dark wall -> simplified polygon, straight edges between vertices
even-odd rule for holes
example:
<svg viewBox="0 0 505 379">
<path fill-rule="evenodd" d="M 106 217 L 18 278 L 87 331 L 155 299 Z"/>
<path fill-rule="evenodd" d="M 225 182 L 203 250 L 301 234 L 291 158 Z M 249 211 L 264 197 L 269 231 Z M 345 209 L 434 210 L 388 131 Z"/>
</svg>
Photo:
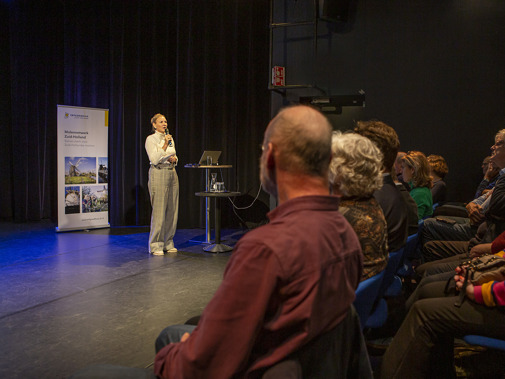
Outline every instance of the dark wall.
<svg viewBox="0 0 505 379">
<path fill-rule="evenodd" d="M 362 88 L 366 93 L 366 105 L 364 109 L 344 108 L 343 116 L 332 116 L 336 128 L 345 129 L 352 127 L 352 119 L 381 119 L 395 128 L 398 132 L 403 150 L 419 150 L 427 154 L 440 154 L 446 158 L 451 172 L 447 177 L 449 197 L 457 201 L 466 201 L 472 197 L 481 175 L 480 162 L 489 153 L 495 133 L 505 127 L 505 48 L 505 2 L 497 0 L 470 1 L 427 0 L 419 1 L 385 0 L 358 0 L 354 2 L 355 12 L 350 15 L 348 24 L 319 22 L 317 53 L 312 49 L 311 30 L 282 32 L 278 38 L 277 57 L 274 64 L 286 66 L 288 84 L 314 83 L 319 89 L 288 90 L 285 98 L 278 94 L 273 98 L 274 109 L 284 102 L 295 101 L 299 96 L 353 94 Z M 300 1 L 286 0 L 287 9 L 278 10 L 281 18 L 287 15 L 293 19 L 312 18 L 311 11 L 302 14 Z"/>
<path fill-rule="evenodd" d="M 106 108 L 110 110 L 109 148 L 111 185 L 111 225 L 148 224 L 150 209 L 147 194 L 147 175 L 148 163 L 143 144 L 150 130 L 149 119 L 156 112 L 166 112 L 182 164 L 195 162 L 203 149 L 223 149 L 223 162 L 234 165 L 227 180 L 229 189 L 245 192 L 254 197 L 259 187 L 258 160 L 263 131 L 272 113 L 284 104 L 298 101 L 299 96 L 355 94 L 361 89 L 366 92 L 366 107 L 344 107 L 342 114 L 330 117 L 336 128 L 351 129 L 353 120 L 379 118 L 397 129 L 404 150 L 414 149 L 445 156 L 449 165 L 449 194 L 452 200 L 469 200 L 480 177 L 480 162 L 488 152 L 494 135 L 504 124 L 505 72 L 505 2 L 498 0 L 418 0 L 352 0 L 346 23 L 319 22 L 315 47 L 312 26 L 276 30 L 274 38 L 272 64 L 286 66 L 287 84 L 309 84 L 314 87 L 270 93 L 266 88 L 269 76 L 268 49 L 268 0 L 251 2 L 220 0 L 210 2 L 193 0 L 149 1 L 43 1 L 0 1 L 0 85 L 0 137 L 6 146 L 0 150 L 2 186 L 0 218 L 22 221 L 56 217 L 56 104 Z M 202 176 L 180 166 L 181 196 L 181 227 L 202 225 L 201 203 L 193 194 L 203 186 Z M 314 19 L 314 0 L 276 0 L 274 9 L 279 21 Z M 263 204 L 269 202 L 262 193 Z"/>
<path fill-rule="evenodd" d="M 147 187 L 149 163 L 144 146 L 146 137 L 152 132 L 149 119 L 157 112 L 165 114 L 175 139 L 179 161 L 180 200 L 179 227 L 197 227 L 204 224 L 201 199 L 193 195 L 204 188 L 203 171 L 183 168 L 185 164 L 197 162 L 203 150 L 223 150 L 221 162 L 234 166 L 225 173 L 226 188 L 256 195 L 259 186 L 258 161 L 263 132 L 269 119 L 268 64 L 268 0 L 250 2 L 222 0 L 161 0 L 139 1 L 107 0 L 49 0 L 45 1 L 13 0 L 0 3 L 0 24 L 2 56 L 0 60 L 0 102 L 2 133 L 7 148 L 1 150 L 2 196 L 0 200 L 0 218 L 19 222 L 49 218 L 56 220 L 57 199 L 56 104 L 109 109 L 109 216 L 111 225 L 148 225 L 151 211 Z M 238 217 L 229 221 L 238 225 Z"/>
</svg>

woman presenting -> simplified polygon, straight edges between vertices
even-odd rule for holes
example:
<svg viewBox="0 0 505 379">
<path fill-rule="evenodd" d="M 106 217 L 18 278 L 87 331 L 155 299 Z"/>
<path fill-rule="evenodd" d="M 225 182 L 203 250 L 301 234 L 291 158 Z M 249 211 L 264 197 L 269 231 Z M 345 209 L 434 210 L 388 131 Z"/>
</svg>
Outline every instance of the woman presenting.
<svg viewBox="0 0 505 379">
<path fill-rule="evenodd" d="M 149 240 L 149 252 L 154 255 L 162 255 L 166 252 L 171 253 L 177 252 L 173 242 L 173 238 L 175 234 L 178 217 L 179 195 L 179 188 L 178 177 L 175 169 L 178 159 L 176 155 L 175 144 L 172 137 L 168 132 L 166 117 L 158 113 L 152 117 L 151 121 L 153 130 L 153 134 L 147 137 L 145 147 L 150 161 L 149 178 L 148 185 L 152 209 L 152 213 Z"/>
</svg>

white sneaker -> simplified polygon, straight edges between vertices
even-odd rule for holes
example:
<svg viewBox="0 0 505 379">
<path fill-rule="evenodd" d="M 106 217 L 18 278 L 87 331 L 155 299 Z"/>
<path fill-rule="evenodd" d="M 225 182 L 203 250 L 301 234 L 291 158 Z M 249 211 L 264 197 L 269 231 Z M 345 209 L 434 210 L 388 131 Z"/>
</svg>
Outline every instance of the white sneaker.
<svg viewBox="0 0 505 379">
<path fill-rule="evenodd" d="M 160 256 L 164 255 L 164 252 L 162 250 L 159 250 L 151 252 L 152 255 Z"/>
<path fill-rule="evenodd" d="M 167 250 L 166 252 L 169 253 L 176 253 L 178 251 L 177 248 L 173 247 L 173 248 Z"/>
</svg>

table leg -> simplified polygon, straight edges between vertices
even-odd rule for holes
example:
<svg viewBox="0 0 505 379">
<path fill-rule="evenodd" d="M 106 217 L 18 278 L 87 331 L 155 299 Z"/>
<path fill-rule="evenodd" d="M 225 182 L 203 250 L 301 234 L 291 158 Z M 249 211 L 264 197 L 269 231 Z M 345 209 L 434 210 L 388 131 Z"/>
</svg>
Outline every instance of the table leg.
<svg viewBox="0 0 505 379">
<path fill-rule="evenodd" d="M 205 243 L 210 244 L 211 242 L 211 237 L 210 218 L 210 201 L 209 197 L 206 197 L 205 200 L 206 216 L 205 214 L 206 232 L 206 239 Z"/>
<path fill-rule="evenodd" d="M 221 243 L 220 235 L 221 215 L 221 200 L 218 196 L 214 198 L 215 214 L 215 244 L 209 246 L 204 248 L 203 250 L 209 252 L 213 252 L 217 253 L 230 251 L 234 249 L 227 245 Z"/>
<path fill-rule="evenodd" d="M 210 217 L 210 200 L 207 196 L 205 199 L 205 212 L 206 212 L 205 216 L 206 238 L 206 239 L 205 243 L 210 244 L 211 242 L 211 238 Z M 209 168 L 205 169 L 205 188 L 206 192 L 210 192 L 209 173 Z"/>
<path fill-rule="evenodd" d="M 219 198 L 214 198 L 215 204 L 215 244 L 220 244 L 221 241 L 220 236 L 221 214 L 221 199 Z"/>
</svg>

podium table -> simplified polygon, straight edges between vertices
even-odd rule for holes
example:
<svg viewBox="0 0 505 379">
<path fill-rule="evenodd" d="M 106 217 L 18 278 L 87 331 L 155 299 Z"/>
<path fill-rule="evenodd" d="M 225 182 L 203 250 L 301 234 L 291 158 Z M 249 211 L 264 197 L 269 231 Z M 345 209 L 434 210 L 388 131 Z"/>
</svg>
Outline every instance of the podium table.
<svg viewBox="0 0 505 379">
<path fill-rule="evenodd" d="M 183 167 L 187 168 L 191 168 L 204 169 L 205 171 L 205 192 L 199 192 L 202 193 L 210 193 L 210 172 L 213 168 L 214 170 L 219 169 L 225 169 L 232 168 L 232 165 L 204 165 L 188 164 Z M 206 232 L 206 239 L 205 243 L 211 244 L 211 235 L 209 219 L 210 219 L 210 204 L 209 200 L 210 196 L 205 196 L 205 210 Z M 231 193 L 229 192 L 220 192 L 223 193 Z M 220 197 L 226 197 L 225 195 Z M 237 196 L 236 194 L 232 196 Z"/>
<path fill-rule="evenodd" d="M 240 195 L 240 192 L 198 192 L 194 195 L 201 197 L 206 197 L 206 201 L 210 198 L 214 198 L 215 224 L 215 239 L 214 244 L 212 244 L 203 248 L 204 251 L 217 253 L 231 251 L 233 248 L 227 245 L 221 243 L 221 238 L 220 234 L 221 226 L 221 198 L 225 198 L 232 197 Z M 209 225 L 208 220 L 206 220 L 206 225 Z"/>
</svg>

